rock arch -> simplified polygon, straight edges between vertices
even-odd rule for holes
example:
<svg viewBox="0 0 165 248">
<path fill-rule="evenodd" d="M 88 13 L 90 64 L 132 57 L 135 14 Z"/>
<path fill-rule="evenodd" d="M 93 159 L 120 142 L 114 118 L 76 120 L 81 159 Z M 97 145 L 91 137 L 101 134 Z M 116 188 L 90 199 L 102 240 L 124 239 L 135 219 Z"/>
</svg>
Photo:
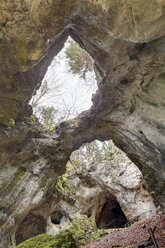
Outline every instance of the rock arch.
<svg viewBox="0 0 165 248">
<path fill-rule="evenodd" d="M 1 199 L 0 203 L 1 215 L 1 247 L 7 247 L 11 235 L 14 231 L 14 219 L 20 219 L 24 211 L 31 202 L 29 211 L 51 201 L 57 176 L 64 172 L 66 162 L 71 152 L 83 143 L 97 139 L 101 140 L 112 139 L 117 146 L 121 149 L 138 165 L 144 176 L 149 190 L 157 203 L 164 209 L 165 205 L 165 158 L 164 154 L 165 134 L 164 82 L 165 62 L 164 2 L 155 3 L 155 1 L 135 1 L 129 4 L 120 0 L 116 0 L 98 2 L 89 0 L 77 1 L 62 1 L 27 0 L 23 2 L 17 0 L 10 2 L 2 1 L 0 12 L 2 20 L 0 27 L 0 57 L 1 61 L 0 92 L 0 136 L 1 140 L 0 151 Z M 76 120 L 61 124 L 50 134 L 46 134 L 29 119 L 31 112 L 28 102 L 34 90 L 40 83 L 52 59 L 61 48 L 69 34 L 76 41 L 88 51 L 95 62 L 95 67 L 99 88 L 93 99 L 93 107 Z M 146 45 L 140 45 L 141 49 L 139 49 L 139 42 Z M 26 196 L 26 204 L 23 202 Z M 7 182 L 4 178 L 8 178 Z"/>
</svg>

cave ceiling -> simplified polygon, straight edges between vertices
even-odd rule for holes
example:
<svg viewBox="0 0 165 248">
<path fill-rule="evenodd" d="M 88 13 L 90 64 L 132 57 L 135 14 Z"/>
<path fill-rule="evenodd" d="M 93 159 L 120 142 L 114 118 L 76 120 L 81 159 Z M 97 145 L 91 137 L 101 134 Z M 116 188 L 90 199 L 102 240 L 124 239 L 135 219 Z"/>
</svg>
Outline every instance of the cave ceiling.
<svg viewBox="0 0 165 248">
<path fill-rule="evenodd" d="M 3 231 L 14 226 L 12 220 L 21 221 L 32 209 L 42 207 L 41 212 L 48 208 L 46 203 L 51 197 L 57 176 L 64 172 L 66 163 L 72 151 L 84 143 L 95 139 L 104 140 L 113 139 L 114 143 L 128 155 L 133 162 L 139 167 L 142 172 L 149 191 L 158 205 L 165 209 L 165 62 L 165 2 L 161 0 L 84 0 L 80 1 L 76 0 L 23 0 L 0 0 L 0 134 L 1 142 L 0 146 L 1 190 L 2 194 L 0 205 L 2 212 Z M 69 35 L 85 49 L 94 60 L 98 89 L 92 100 L 94 104 L 88 111 L 84 112 L 75 120 L 65 122 L 56 127 L 51 133 L 44 132 L 39 126 L 34 124 L 30 118 L 32 111 L 28 103 L 32 95 L 39 86 L 53 58 L 62 48 Z M 34 186 L 32 191 L 30 184 Z M 7 181 L 2 178 L 8 177 Z"/>
</svg>

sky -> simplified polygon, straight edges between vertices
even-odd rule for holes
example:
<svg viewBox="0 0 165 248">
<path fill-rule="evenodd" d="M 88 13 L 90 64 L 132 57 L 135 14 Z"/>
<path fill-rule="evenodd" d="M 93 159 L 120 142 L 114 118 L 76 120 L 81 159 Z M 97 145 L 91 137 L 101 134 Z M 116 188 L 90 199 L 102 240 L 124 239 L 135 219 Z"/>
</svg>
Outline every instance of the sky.
<svg viewBox="0 0 165 248">
<path fill-rule="evenodd" d="M 92 94 L 94 94 L 97 88 L 96 83 L 94 71 L 87 74 L 87 82 L 78 75 L 76 75 L 69 71 L 70 68 L 68 64 L 65 52 L 71 41 L 70 37 L 65 44 L 64 48 L 60 52 L 53 60 L 51 64 L 48 69 L 43 81 L 46 80 L 48 83 L 48 85 L 51 90 L 50 94 L 42 98 L 39 106 L 52 106 L 56 108 L 54 109 L 59 109 L 61 113 L 66 109 L 72 109 L 74 113 L 71 114 L 70 118 L 74 117 L 83 111 L 89 109 L 92 104 L 91 100 Z M 37 93 L 38 95 L 40 90 L 38 90 Z M 33 96 L 36 97 L 38 96 Z"/>
</svg>

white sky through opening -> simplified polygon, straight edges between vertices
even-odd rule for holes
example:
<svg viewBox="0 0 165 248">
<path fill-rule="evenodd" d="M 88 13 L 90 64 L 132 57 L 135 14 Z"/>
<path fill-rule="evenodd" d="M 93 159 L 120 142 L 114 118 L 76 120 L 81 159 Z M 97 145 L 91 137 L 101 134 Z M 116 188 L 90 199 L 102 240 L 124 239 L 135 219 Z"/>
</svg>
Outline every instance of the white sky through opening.
<svg viewBox="0 0 165 248">
<path fill-rule="evenodd" d="M 88 73 L 86 81 L 79 76 L 74 74 L 69 70 L 69 66 L 67 62 L 66 54 L 65 53 L 72 40 L 69 38 L 66 42 L 64 48 L 60 52 L 53 60 L 51 64 L 48 69 L 43 81 L 46 80 L 48 83 L 48 87 L 53 90 L 57 86 L 55 85 L 60 85 L 59 89 L 56 96 L 56 91 L 54 97 L 47 95 L 42 98 L 40 102 L 39 106 L 52 106 L 58 110 L 62 113 L 65 108 L 69 108 L 68 109 L 74 105 L 74 114 L 71 114 L 70 119 L 75 117 L 83 111 L 89 109 L 92 104 L 91 98 L 93 93 L 94 94 L 97 88 L 94 71 Z M 35 98 L 39 94 L 40 88 L 34 97 Z M 35 113 L 37 114 L 37 110 Z"/>
</svg>

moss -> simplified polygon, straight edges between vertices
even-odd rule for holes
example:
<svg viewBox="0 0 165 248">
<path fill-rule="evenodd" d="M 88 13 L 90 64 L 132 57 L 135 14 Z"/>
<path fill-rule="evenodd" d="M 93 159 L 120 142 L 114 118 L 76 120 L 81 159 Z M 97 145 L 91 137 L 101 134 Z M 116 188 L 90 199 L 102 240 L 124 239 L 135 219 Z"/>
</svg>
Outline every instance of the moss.
<svg viewBox="0 0 165 248">
<path fill-rule="evenodd" d="M 56 184 L 55 193 L 57 193 L 67 197 L 71 197 L 73 201 L 74 200 L 75 201 L 76 194 L 76 190 L 75 187 L 74 182 L 67 177 L 66 178 L 65 174 L 63 175 L 58 177 L 57 183 Z M 72 167 L 68 167 L 69 163 L 67 163 L 66 167 L 66 171 L 68 172 L 74 170 L 74 168 Z"/>
<path fill-rule="evenodd" d="M 106 230 L 101 230 L 97 229 L 97 227 L 95 221 L 92 217 L 90 218 L 89 218 L 86 216 L 82 217 L 80 218 L 82 219 L 77 219 L 71 226 L 69 229 L 73 236 L 76 242 L 77 247 L 85 246 L 86 245 L 90 243 L 90 241 L 96 242 L 97 241 L 103 236 L 107 234 L 108 232 L 104 231 Z"/>
<path fill-rule="evenodd" d="M 6 190 L 8 192 L 10 192 L 12 190 L 19 180 L 21 180 L 21 179 L 24 175 L 26 171 L 25 168 L 20 168 L 17 172 L 15 176 L 8 186 Z"/>
<path fill-rule="evenodd" d="M 37 247 L 35 248 L 47 247 L 44 245 L 48 242 L 52 241 L 54 237 L 52 235 L 46 234 L 41 234 L 43 235 L 39 235 L 33 238 L 29 239 L 17 246 L 17 247 L 22 248 L 27 248 L 30 247 L 28 248 L 32 247 L 30 248 Z"/>
<path fill-rule="evenodd" d="M 15 125 L 15 120 L 11 118 L 10 119 L 8 113 L 7 115 L 3 114 L 5 115 L 0 116 L 0 125 L 7 127 L 10 127 Z"/>
<path fill-rule="evenodd" d="M 17 41 L 16 44 L 16 48 L 15 46 L 16 52 L 16 54 L 19 64 L 23 64 L 27 62 L 28 58 L 27 60 L 28 56 L 28 52 L 25 44 L 23 41 Z"/>
<path fill-rule="evenodd" d="M 104 231 L 104 236 L 107 232 L 104 230 L 97 230 L 95 222 L 93 218 L 89 218 L 85 216 L 80 219 L 78 219 L 66 230 L 61 232 L 55 236 L 49 235 L 50 234 L 45 234 L 39 235 L 35 237 L 25 241 L 16 247 L 19 248 L 34 248 L 32 247 L 39 248 L 78 248 L 80 247 L 88 244 L 90 240 L 95 241 L 97 241 L 102 236 Z"/>
<path fill-rule="evenodd" d="M 17 62 L 19 67 L 19 70 L 23 71 L 23 72 L 28 70 L 30 65 L 30 61 L 28 59 L 28 54 L 29 56 L 28 52 L 30 48 L 27 46 L 29 45 L 24 42 L 26 41 L 20 40 L 17 41 L 16 40 L 13 46 L 12 46 L 10 51 L 12 55 Z"/>
<path fill-rule="evenodd" d="M 70 162 L 69 160 L 66 165 L 66 172 L 70 172 L 73 171 L 73 168 L 71 163 Z"/>
<path fill-rule="evenodd" d="M 8 97 L 4 97 L 1 93 L 0 95 L 0 124 L 6 126 L 13 126 L 15 123 L 14 119 L 15 119 L 18 113 L 19 105 L 19 104 L 16 99 L 16 96 L 15 99 L 11 99 Z M 17 98 L 18 100 L 18 97 Z"/>
<path fill-rule="evenodd" d="M 8 120 L 8 126 L 14 126 L 15 124 L 15 120 L 11 118 Z"/>
<path fill-rule="evenodd" d="M 32 121 L 34 122 L 32 123 L 37 123 L 37 119 L 38 120 L 35 114 L 32 114 L 31 117 Z"/>
<path fill-rule="evenodd" d="M 33 238 L 27 240 L 17 246 L 19 248 L 56 248 L 76 248 L 76 245 L 74 240 L 70 233 L 67 231 L 60 233 L 55 236 L 49 235 L 50 234 L 45 234 L 39 235 Z"/>
<path fill-rule="evenodd" d="M 161 207 L 159 206 L 157 206 L 156 211 L 156 213 L 159 213 L 161 211 Z"/>
<path fill-rule="evenodd" d="M 67 180 L 65 176 L 63 175 L 61 176 L 59 176 L 56 184 L 56 191 L 62 194 L 63 195 L 65 190 L 64 189 L 64 185 L 66 184 L 66 180 Z"/>
</svg>

